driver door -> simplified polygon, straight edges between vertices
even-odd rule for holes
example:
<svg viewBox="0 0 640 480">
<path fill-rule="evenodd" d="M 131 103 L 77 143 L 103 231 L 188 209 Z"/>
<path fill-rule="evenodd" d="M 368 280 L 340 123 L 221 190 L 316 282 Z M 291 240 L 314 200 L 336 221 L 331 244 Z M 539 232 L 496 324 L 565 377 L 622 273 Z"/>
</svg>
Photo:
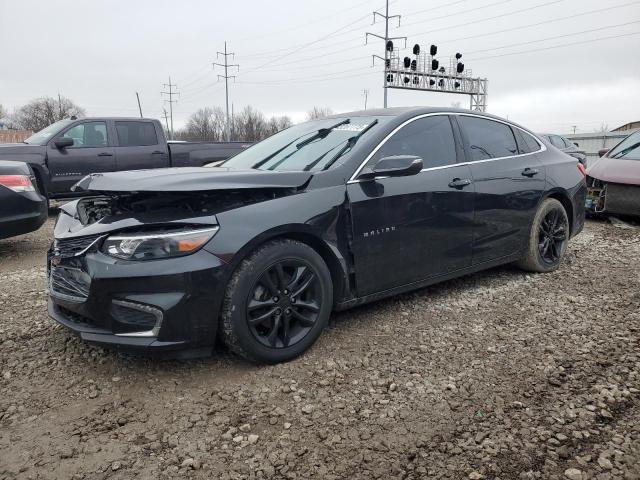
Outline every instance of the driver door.
<svg viewBox="0 0 640 480">
<path fill-rule="evenodd" d="M 415 119 L 402 127 L 375 151 L 367 165 L 372 166 L 383 157 L 399 155 L 414 155 L 423 159 L 424 170 L 413 176 L 378 178 L 374 180 L 355 180 L 348 183 L 347 188 L 352 213 L 353 243 L 357 294 L 361 296 L 439 276 L 470 266 L 472 259 L 474 200 L 474 187 L 469 165 L 456 165 L 463 155 L 448 115 L 432 115 Z"/>
<path fill-rule="evenodd" d="M 85 176 L 91 173 L 107 172 L 116 170 L 116 164 L 113 147 L 109 136 L 106 121 L 87 121 L 75 124 L 50 141 L 47 154 L 48 158 L 48 167 L 51 173 L 51 193 L 58 194 L 70 192 L 72 186 Z M 61 149 L 56 148 L 55 141 L 62 137 L 71 138 L 75 141 L 72 146 Z"/>
</svg>

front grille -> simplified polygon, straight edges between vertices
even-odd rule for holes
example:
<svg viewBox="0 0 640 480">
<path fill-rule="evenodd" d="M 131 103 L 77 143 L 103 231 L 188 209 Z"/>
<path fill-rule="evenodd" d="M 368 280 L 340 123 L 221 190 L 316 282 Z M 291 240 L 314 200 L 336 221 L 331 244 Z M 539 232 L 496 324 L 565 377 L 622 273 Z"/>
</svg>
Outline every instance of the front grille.
<svg viewBox="0 0 640 480">
<path fill-rule="evenodd" d="M 71 297 L 75 300 L 84 300 L 89 296 L 90 281 L 90 277 L 85 273 L 79 270 L 63 268 L 52 266 L 50 273 L 50 288 L 53 293 L 67 297 Z"/>
<path fill-rule="evenodd" d="M 88 326 L 92 326 L 93 320 L 85 316 L 58 305 L 56 308 L 61 315 L 68 321 L 70 321 L 79 325 Z"/>
<path fill-rule="evenodd" d="M 60 239 L 54 239 L 53 251 L 62 257 L 73 257 L 81 254 L 94 243 L 104 235 L 98 234 L 97 235 Z"/>
</svg>

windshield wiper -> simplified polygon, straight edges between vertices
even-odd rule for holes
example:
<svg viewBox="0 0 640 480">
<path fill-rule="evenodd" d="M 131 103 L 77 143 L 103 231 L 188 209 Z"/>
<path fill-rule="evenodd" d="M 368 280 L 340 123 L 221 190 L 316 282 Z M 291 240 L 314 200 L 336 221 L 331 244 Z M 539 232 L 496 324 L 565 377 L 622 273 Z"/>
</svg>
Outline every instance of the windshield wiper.
<svg viewBox="0 0 640 480">
<path fill-rule="evenodd" d="M 640 142 L 638 142 L 624 149 L 610 158 L 618 159 L 623 157 L 635 149 L 639 147 L 640 147 Z"/>
<path fill-rule="evenodd" d="M 337 124 L 330 127 L 324 128 L 319 129 L 313 136 L 297 144 L 296 147 L 297 150 L 318 138 L 321 138 L 327 135 L 333 129 L 346 123 L 350 122 L 349 118 L 346 120 L 342 121 Z M 257 169 L 302 138 L 311 132 L 308 132 L 304 134 L 297 137 L 293 140 L 271 154 L 251 167 L 253 169 Z"/>
<path fill-rule="evenodd" d="M 353 136 L 347 139 L 345 145 L 327 162 L 323 168 L 324 171 L 331 167 L 345 152 L 354 147 L 358 140 L 371 128 L 378 123 L 378 119 L 375 119 L 356 135 Z M 310 170 L 314 167 L 326 156 L 327 152 L 306 166 L 305 165 L 304 171 Z"/>
<path fill-rule="evenodd" d="M 326 137 L 332 130 L 336 128 L 345 124 L 349 124 L 351 119 L 347 119 L 340 122 L 330 127 L 322 128 L 317 131 L 317 133 L 307 139 L 304 140 L 296 145 L 296 148 L 299 149 L 304 146 L 316 140 L 317 139 Z"/>
</svg>

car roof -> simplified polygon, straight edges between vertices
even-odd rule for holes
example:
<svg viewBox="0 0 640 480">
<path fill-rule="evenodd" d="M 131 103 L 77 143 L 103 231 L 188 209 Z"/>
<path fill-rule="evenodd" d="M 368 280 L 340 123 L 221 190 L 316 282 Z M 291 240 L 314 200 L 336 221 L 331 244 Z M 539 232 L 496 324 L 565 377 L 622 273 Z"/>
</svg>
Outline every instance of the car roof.
<svg viewBox="0 0 640 480">
<path fill-rule="evenodd" d="M 417 106 L 412 106 L 408 107 L 394 107 L 383 109 L 372 109 L 349 112 L 337 113 L 326 118 L 337 118 L 367 116 L 393 116 L 403 120 L 411 118 L 415 116 L 433 113 L 458 114 L 469 114 L 508 123 L 529 132 L 533 134 L 531 130 L 512 121 L 504 118 L 483 112 L 473 110 L 445 107 Z"/>
<path fill-rule="evenodd" d="M 158 120 L 151 118 L 129 117 L 79 117 L 73 120 L 71 118 L 67 118 L 64 120 L 81 121 L 102 121 L 106 120 L 129 121 L 153 121 Z"/>
</svg>

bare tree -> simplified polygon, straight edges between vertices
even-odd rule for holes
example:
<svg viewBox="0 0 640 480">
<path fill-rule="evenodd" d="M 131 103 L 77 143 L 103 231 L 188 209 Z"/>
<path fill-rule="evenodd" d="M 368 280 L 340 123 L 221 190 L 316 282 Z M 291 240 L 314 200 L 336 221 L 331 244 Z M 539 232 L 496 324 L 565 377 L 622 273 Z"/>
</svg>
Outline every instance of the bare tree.
<svg viewBox="0 0 640 480">
<path fill-rule="evenodd" d="M 81 117 L 85 115 L 85 110 L 77 105 L 69 99 L 65 97 L 60 97 L 60 100 L 49 97 L 42 97 L 33 100 L 20 108 L 13 114 L 11 119 L 13 124 L 18 128 L 27 130 L 38 131 L 57 121 L 73 116 Z"/>
<path fill-rule="evenodd" d="M 268 120 L 267 127 L 268 136 L 272 135 L 293 125 L 291 118 L 285 115 L 286 116 L 282 116 L 276 117 L 277 116 L 272 117 Z"/>
<path fill-rule="evenodd" d="M 321 107 L 315 106 L 307 112 L 307 120 L 313 120 L 323 118 L 332 115 L 333 113 L 332 109 L 328 107 Z"/>
<path fill-rule="evenodd" d="M 252 142 L 257 142 L 279 131 L 289 127 L 294 123 L 288 116 L 274 116 L 267 120 L 263 114 L 251 106 L 247 106 L 240 113 L 235 115 L 232 120 L 232 140 Z M 190 116 L 184 129 L 175 132 L 175 137 L 180 140 L 199 141 L 224 141 L 226 137 L 226 118 L 223 110 L 219 107 L 206 107 L 198 110 Z"/>
<path fill-rule="evenodd" d="M 2 104 L 0 104 L 0 119 L 2 119 L 6 117 L 7 116 L 7 112 L 5 108 L 4 108 Z"/>
<path fill-rule="evenodd" d="M 225 119 L 224 113 L 221 108 L 217 107 L 214 108 L 206 107 L 198 110 L 190 116 L 184 129 L 176 133 L 176 137 L 183 140 L 208 141 L 219 141 L 224 138 L 224 133 Z"/>
</svg>

